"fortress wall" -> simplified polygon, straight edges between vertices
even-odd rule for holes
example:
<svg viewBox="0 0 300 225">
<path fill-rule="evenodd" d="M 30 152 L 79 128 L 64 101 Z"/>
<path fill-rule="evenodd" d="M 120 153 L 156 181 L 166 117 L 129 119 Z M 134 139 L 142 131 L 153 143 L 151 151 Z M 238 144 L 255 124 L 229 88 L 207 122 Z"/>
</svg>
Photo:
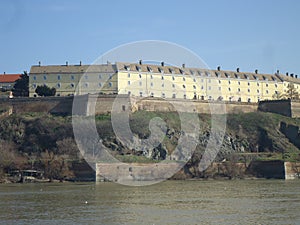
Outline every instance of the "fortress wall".
<svg viewBox="0 0 300 225">
<path fill-rule="evenodd" d="M 177 100 L 173 99 L 156 99 L 143 99 L 139 100 L 135 99 L 132 103 L 132 110 L 135 111 L 139 110 L 152 111 L 159 111 L 168 112 L 172 111 L 187 112 L 195 112 L 203 114 L 214 114 L 235 113 L 240 113 L 257 112 L 257 104 L 253 103 L 248 103 L 250 104 L 245 103 L 231 102 L 212 102 L 210 103 L 206 101 Z"/>
<path fill-rule="evenodd" d="M 291 113 L 293 118 L 300 118 L 300 101 L 292 101 L 291 104 Z"/>
</svg>

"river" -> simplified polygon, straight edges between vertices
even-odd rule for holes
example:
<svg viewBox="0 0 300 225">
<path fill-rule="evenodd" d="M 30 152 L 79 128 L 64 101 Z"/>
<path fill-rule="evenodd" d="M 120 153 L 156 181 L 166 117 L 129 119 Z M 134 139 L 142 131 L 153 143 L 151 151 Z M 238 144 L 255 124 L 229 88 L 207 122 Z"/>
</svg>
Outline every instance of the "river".
<svg viewBox="0 0 300 225">
<path fill-rule="evenodd" d="M 152 224 L 262 224 L 300 224 L 300 180 L 289 181 L 279 180 L 250 180 L 214 181 L 168 181 L 154 185 L 142 187 L 134 187 L 124 186 L 113 183 L 58 183 L 36 184 L 0 184 L 0 224 Z"/>
</svg>

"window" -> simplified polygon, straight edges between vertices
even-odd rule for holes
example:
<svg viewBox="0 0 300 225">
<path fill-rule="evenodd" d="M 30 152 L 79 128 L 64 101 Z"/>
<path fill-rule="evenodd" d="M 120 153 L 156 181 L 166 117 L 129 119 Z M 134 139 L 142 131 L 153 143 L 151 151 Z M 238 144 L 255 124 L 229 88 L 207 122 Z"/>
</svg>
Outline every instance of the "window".
<svg viewBox="0 0 300 225">
<path fill-rule="evenodd" d="M 61 86 L 61 84 L 59 83 L 57 83 L 57 88 L 60 88 Z"/>
<path fill-rule="evenodd" d="M 193 85 L 193 89 L 196 90 L 196 85 Z"/>
<path fill-rule="evenodd" d="M 140 80 L 139 85 L 140 86 L 142 86 L 142 82 Z"/>
<path fill-rule="evenodd" d="M 185 81 L 185 77 L 183 77 L 183 81 Z"/>
<path fill-rule="evenodd" d="M 278 87 L 276 83 L 275 86 L 276 89 Z"/>
<path fill-rule="evenodd" d="M 208 90 L 211 90 L 211 86 L 210 87 L 209 85 Z"/>
<path fill-rule="evenodd" d="M 218 87 L 218 90 L 221 91 L 221 87 Z"/>
<path fill-rule="evenodd" d="M 231 88 L 229 86 L 228 91 L 231 91 Z"/>
<path fill-rule="evenodd" d="M 113 85 L 110 81 L 109 86 L 110 87 L 114 86 Z"/>
<path fill-rule="evenodd" d="M 249 94 L 250 93 L 250 89 L 248 89 Z"/>
<path fill-rule="evenodd" d="M 257 86 L 259 86 L 259 83 L 257 83 Z"/>
<path fill-rule="evenodd" d="M 88 83 L 85 83 L 84 86 L 86 89 L 88 87 Z"/>
<path fill-rule="evenodd" d="M 204 86 L 201 86 L 201 90 L 204 90 Z"/>
<path fill-rule="evenodd" d="M 172 87 L 175 88 L 175 84 L 172 84 Z"/>
<path fill-rule="evenodd" d="M 143 75 L 139 74 L 139 78 L 142 78 L 142 76 Z"/>
<path fill-rule="evenodd" d="M 240 92 L 240 88 L 238 88 L 238 92 Z"/>
<path fill-rule="evenodd" d="M 164 87 L 164 83 L 162 83 L 162 87 Z"/>
<path fill-rule="evenodd" d="M 151 81 L 150 86 L 153 87 L 153 82 L 152 83 Z"/>
<path fill-rule="evenodd" d="M 229 79 L 228 83 L 231 84 L 231 81 Z"/>
<path fill-rule="evenodd" d="M 193 78 L 193 81 L 196 82 L 196 80 L 197 79 Z"/>
<path fill-rule="evenodd" d="M 202 84 L 204 81 L 202 78 L 201 80 Z"/>
<path fill-rule="evenodd" d="M 59 74 L 57 77 L 58 80 L 61 80 L 61 76 Z"/>
<path fill-rule="evenodd" d="M 88 80 L 88 75 L 85 75 L 85 79 Z"/>
<path fill-rule="evenodd" d="M 252 102 L 251 101 L 251 98 L 248 98 L 248 103 Z"/>
<path fill-rule="evenodd" d="M 33 80 L 36 80 L 36 76 L 33 76 Z"/>
<path fill-rule="evenodd" d="M 152 92 L 150 95 L 150 97 L 154 97 L 154 93 Z"/>
<path fill-rule="evenodd" d="M 208 83 L 211 83 L 211 79 L 208 79 Z"/>
<path fill-rule="evenodd" d="M 248 82 L 248 86 L 250 86 L 250 82 Z"/>
<path fill-rule="evenodd" d="M 162 98 L 165 98 L 165 93 L 162 93 Z"/>
<path fill-rule="evenodd" d="M 45 75 L 43 76 L 44 80 L 47 80 L 47 76 Z"/>
<path fill-rule="evenodd" d="M 176 98 L 176 94 L 172 94 L 172 98 Z"/>
<path fill-rule="evenodd" d="M 98 79 L 102 79 L 102 75 L 100 73 L 98 77 L 100 78 Z"/>
<path fill-rule="evenodd" d="M 238 81 L 238 85 L 240 85 L 240 81 Z"/>
<path fill-rule="evenodd" d="M 33 87 L 34 88 L 38 87 L 37 86 L 34 82 Z"/>
<path fill-rule="evenodd" d="M 130 85 L 130 81 L 126 82 L 129 84 L 127 85 Z"/>
<path fill-rule="evenodd" d="M 259 93 L 259 89 L 257 89 L 257 93 Z"/>
<path fill-rule="evenodd" d="M 266 87 L 268 87 L 268 84 L 266 84 Z"/>
<path fill-rule="evenodd" d="M 184 84 L 183 86 L 184 90 L 186 87 Z"/>
<path fill-rule="evenodd" d="M 74 85 L 76 84 L 72 83 L 70 84 L 71 88 L 74 88 L 76 86 Z"/>
<path fill-rule="evenodd" d="M 128 95 L 132 94 L 131 93 L 131 91 L 128 91 Z"/>
<path fill-rule="evenodd" d="M 220 83 L 218 84 L 221 84 L 221 80 L 217 81 Z"/>
<path fill-rule="evenodd" d="M 270 93 L 268 92 L 270 91 L 266 90 L 266 94 Z"/>
<path fill-rule="evenodd" d="M 74 80 L 75 79 L 74 75 L 71 75 L 71 80 Z"/>
<path fill-rule="evenodd" d="M 172 80 L 175 80 L 175 78 L 176 77 L 172 76 Z"/>
<path fill-rule="evenodd" d="M 153 75 L 150 75 L 150 78 L 153 79 Z"/>
<path fill-rule="evenodd" d="M 139 92 L 140 97 L 143 97 L 143 92 Z"/>
<path fill-rule="evenodd" d="M 129 79 L 131 75 L 130 74 L 129 72 L 127 75 L 127 76 Z"/>
<path fill-rule="evenodd" d="M 183 98 L 186 99 L 186 94 L 185 95 L 184 93 Z"/>
<path fill-rule="evenodd" d="M 164 76 L 161 76 L 161 80 L 164 80 Z"/>
</svg>

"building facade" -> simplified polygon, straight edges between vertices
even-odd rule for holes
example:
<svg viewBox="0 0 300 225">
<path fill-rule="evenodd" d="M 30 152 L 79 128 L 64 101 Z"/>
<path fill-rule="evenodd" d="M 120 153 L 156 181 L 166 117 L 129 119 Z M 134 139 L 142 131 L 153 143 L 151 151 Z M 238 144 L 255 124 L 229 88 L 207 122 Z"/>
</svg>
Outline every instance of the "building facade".
<svg viewBox="0 0 300 225">
<path fill-rule="evenodd" d="M 127 94 L 142 97 L 153 97 L 221 101 L 257 102 L 261 100 L 269 100 L 283 98 L 292 83 L 296 91 L 300 89 L 300 79 L 293 75 L 283 75 L 278 72 L 274 74 L 260 74 L 257 70 L 253 73 L 246 72 L 242 72 L 238 69 L 235 71 L 223 71 L 219 67 L 215 70 L 196 68 L 188 68 L 183 65 L 179 67 L 165 65 L 163 62 L 159 65 L 151 64 L 144 64 L 140 61 L 137 63 L 129 63 L 117 62 L 114 64 L 92 65 L 80 65 L 44 66 L 39 65 L 31 67 L 30 76 L 30 97 L 36 97 L 35 89 L 39 85 L 45 85 L 56 88 L 56 93 L 58 96 L 79 95 L 91 93 L 116 94 Z"/>
</svg>

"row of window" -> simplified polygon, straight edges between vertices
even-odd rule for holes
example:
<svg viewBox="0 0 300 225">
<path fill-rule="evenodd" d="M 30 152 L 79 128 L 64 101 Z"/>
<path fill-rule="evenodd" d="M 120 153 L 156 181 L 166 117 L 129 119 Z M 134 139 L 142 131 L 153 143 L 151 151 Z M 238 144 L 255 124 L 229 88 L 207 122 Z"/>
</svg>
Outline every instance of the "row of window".
<svg viewBox="0 0 300 225">
<path fill-rule="evenodd" d="M 193 89 L 195 90 L 197 89 L 195 84 L 194 86 L 193 84 Z M 185 89 L 186 89 L 186 85 L 182 85 L 182 88 Z M 208 86 L 208 90 L 211 90 L 212 89 L 211 86 Z M 140 80 L 139 85 L 140 86 L 142 86 L 142 82 Z M 171 87 L 176 88 L 176 85 L 174 84 L 171 85 L 173 86 Z M 230 91 L 231 93 L 232 90 L 229 86 L 228 91 Z M 236 90 L 239 92 L 241 92 L 241 89 L 239 88 Z M 155 85 L 151 82 L 150 85 L 152 87 Z M 165 86 L 163 82 L 161 85 L 161 87 L 164 87 Z M 201 86 L 201 90 L 204 90 L 204 86 Z M 131 84 L 131 83 L 129 80 L 128 83 L 129 87 Z M 261 90 L 257 89 L 257 93 L 260 93 L 260 91 Z M 218 87 L 218 90 L 221 91 L 221 87 Z M 252 92 L 250 91 L 252 90 L 248 89 L 248 93 Z M 266 94 L 270 93 L 268 92 L 270 91 L 266 90 Z M 275 91 L 276 94 L 279 92 Z"/>
<path fill-rule="evenodd" d="M 99 79 L 106 78 L 111 79 L 112 77 L 112 75 L 105 75 L 99 74 L 98 77 Z M 70 75 L 70 80 L 75 80 L 75 76 L 74 75 Z M 61 80 L 62 76 L 61 75 L 57 75 L 57 80 Z M 87 76 L 86 74 L 84 77 L 85 80 L 88 80 L 89 78 L 88 74 Z M 47 78 L 47 75 L 43 75 L 43 79 L 46 80 L 47 80 L 48 76 Z M 37 76 L 33 76 L 33 80 L 37 80 Z M 50 75 L 51 77 L 53 76 L 51 75 Z"/>
<path fill-rule="evenodd" d="M 128 78 L 132 77 L 131 76 L 130 72 L 129 74 L 128 72 Z M 175 81 L 175 77 L 173 76 L 172 75 L 172 80 Z M 182 77 L 182 80 L 185 81 L 186 81 L 185 77 Z M 164 76 L 161 76 L 161 80 L 164 80 Z M 208 79 L 208 83 L 211 83 L 211 79 Z M 222 81 L 220 80 L 218 80 L 218 82 L 220 85 Z M 140 73 L 139 76 L 140 80 L 142 77 L 142 76 Z M 150 78 L 153 79 L 153 75 L 150 75 Z M 193 81 L 196 82 L 196 80 L 197 79 L 193 78 Z M 238 81 L 238 85 L 242 84 L 240 83 L 242 82 Z M 261 85 L 258 82 L 257 81 L 257 86 Z M 201 79 L 202 84 L 204 81 L 204 79 Z M 231 82 L 229 79 L 228 84 L 231 84 Z M 250 84 L 252 83 L 248 82 L 248 86 L 250 86 Z M 277 84 L 273 84 L 275 85 L 275 88 L 277 88 Z M 266 84 L 266 87 L 268 87 L 268 84 Z"/>
<path fill-rule="evenodd" d="M 88 84 L 87 82 L 83 84 L 83 87 L 87 87 L 85 88 L 89 87 L 89 82 Z M 56 88 L 61 88 L 61 83 L 57 83 L 56 86 Z M 108 85 L 108 87 L 113 87 L 113 83 L 111 82 L 109 82 Z M 70 87 L 73 88 L 75 87 L 75 84 L 74 83 L 70 83 Z M 98 86 L 101 87 L 104 85 L 102 83 L 98 83 Z M 37 86 L 38 85 L 34 83 L 33 86 L 33 88 L 36 88 Z M 46 84 L 45 84 L 43 85 L 48 85 Z"/>
</svg>

